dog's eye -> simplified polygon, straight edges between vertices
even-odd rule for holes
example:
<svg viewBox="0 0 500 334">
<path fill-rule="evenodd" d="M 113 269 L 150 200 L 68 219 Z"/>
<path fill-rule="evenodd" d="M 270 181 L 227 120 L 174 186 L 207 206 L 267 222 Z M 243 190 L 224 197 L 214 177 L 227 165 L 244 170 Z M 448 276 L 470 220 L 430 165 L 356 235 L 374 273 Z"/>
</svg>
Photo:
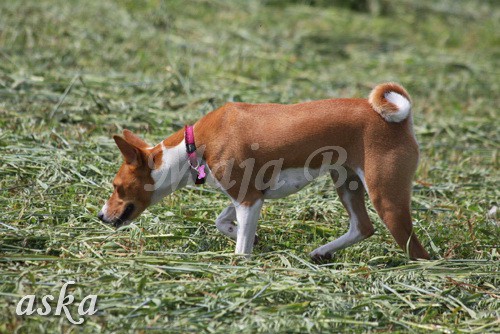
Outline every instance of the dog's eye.
<svg viewBox="0 0 500 334">
<path fill-rule="evenodd" d="M 117 192 L 120 197 L 124 196 L 124 187 L 121 185 L 120 185 L 115 188 Z"/>
</svg>

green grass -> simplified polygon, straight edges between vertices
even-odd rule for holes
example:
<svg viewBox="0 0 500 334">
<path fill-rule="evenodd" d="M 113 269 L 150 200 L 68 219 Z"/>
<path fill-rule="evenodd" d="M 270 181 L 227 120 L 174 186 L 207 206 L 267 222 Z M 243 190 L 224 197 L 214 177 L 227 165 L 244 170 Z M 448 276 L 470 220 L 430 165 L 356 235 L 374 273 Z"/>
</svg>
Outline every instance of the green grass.
<svg viewBox="0 0 500 334">
<path fill-rule="evenodd" d="M 487 212 L 499 200 L 498 122 L 500 99 L 500 7 L 496 1 L 383 1 L 379 13 L 352 9 L 352 1 L 337 1 L 338 6 L 329 6 L 327 1 L 131 1 L 0 1 L 0 309 L 0 332 L 36 333 L 69 332 L 328 332 L 500 332 L 499 220 L 487 218 Z M 413 211 L 415 230 L 436 261 L 408 262 L 370 206 L 369 211 L 377 230 L 372 238 L 336 254 L 331 264 L 317 266 L 306 255 L 316 247 L 346 232 L 348 217 L 327 178 L 291 197 L 266 203 L 259 228 L 260 242 L 249 261 L 233 256 L 234 243 L 218 233 L 213 223 L 218 213 L 227 205 L 229 199 L 209 188 L 182 189 L 143 214 L 135 224 L 115 232 L 94 217 L 111 192 L 111 181 L 122 159 L 110 136 L 128 127 L 154 144 L 226 101 L 273 102 L 289 103 L 331 97 L 366 97 L 373 85 L 390 79 L 402 83 L 413 96 L 416 133 L 421 146 L 421 163 L 414 182 Z M 88 294 L 98 294 L 98 314 L 88 318 L 83 326 L 74 326 L 61 317 L 15 316 L 15 304 L 24 294 L 57 295 L 64 281 L 72 279 L 79 283 L 71 292 L 79 300 Z"/>
</svg>

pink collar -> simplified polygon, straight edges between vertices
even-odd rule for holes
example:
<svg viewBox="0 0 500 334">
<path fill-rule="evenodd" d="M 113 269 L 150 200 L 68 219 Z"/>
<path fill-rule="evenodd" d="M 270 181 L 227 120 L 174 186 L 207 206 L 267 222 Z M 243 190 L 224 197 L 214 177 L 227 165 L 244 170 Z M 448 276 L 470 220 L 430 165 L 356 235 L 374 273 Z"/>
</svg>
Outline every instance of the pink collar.
<svg viewBox="0 0 500 334">
<path fill-rule="evenodd" d="M 195 180 L 195 184 L 204 184 L 206 177 L 205 169 L 205 165 L 199 163 L 198 161 L 194 136 L 194 130 L 192 125 L 186 125 L 184 134 L 186 146 L 186 150 L 191 168 L 197 172 L 197 176 Z"/>
</svg>

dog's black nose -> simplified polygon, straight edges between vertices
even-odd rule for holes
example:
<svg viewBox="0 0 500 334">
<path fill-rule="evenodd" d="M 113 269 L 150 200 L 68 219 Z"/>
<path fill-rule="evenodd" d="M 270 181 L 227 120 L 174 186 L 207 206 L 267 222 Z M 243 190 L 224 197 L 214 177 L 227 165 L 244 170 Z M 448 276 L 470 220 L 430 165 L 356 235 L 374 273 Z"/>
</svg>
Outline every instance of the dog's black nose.
<svg viewBox="0 0 500 334">
<path fill-rule="evenodd" d="M 99 220 L 103 221 L 104 223 L 104 214 L 101 210 L 101 212 L 99 212 L 97 216 Z"/>
</svg>

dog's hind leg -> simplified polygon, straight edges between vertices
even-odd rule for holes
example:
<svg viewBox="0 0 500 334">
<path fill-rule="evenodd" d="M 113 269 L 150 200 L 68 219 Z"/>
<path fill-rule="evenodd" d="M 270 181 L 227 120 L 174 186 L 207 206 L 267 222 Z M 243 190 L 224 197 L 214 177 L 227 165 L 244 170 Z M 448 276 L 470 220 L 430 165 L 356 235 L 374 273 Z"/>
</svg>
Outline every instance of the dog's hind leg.
<svg viewBox="0 0 500 334">
<path fill-rule="evenodd" d="M 369 218 L 366 210 L 364 197 L 365 189 L 361 180 L 351 169 L 347 168 L 347 178 L 345 182 L 336 189 L 340 199 L 347 211 L 349 216 L 349 231 L 340 237 L 314 250 L 310 255 L 312 259 L 317 262 L 330 259 L 334 252 L 352 245 L 371 236 L 374 232 L 373 225 Z M 336 184 L 339 176 L 336 171 L 332 171 L 331 176 Z"/>
<path fill-rule="evenodd" d="M 393 236 L 400 247 L 408 254 L 411 259 L 430 259 L 429 255 L 423 247 L 414 232 L 413 227 L 410 210 L 412 179 L 417 163 L 418 155 L 410 155 L 404 151 L 395 157 L 394 156 L 384 157 L 377 157 L 377 163 L 367 164 L 365 181 L 367 186 L 370 198 L 378 214 Z"/>
</svg>

